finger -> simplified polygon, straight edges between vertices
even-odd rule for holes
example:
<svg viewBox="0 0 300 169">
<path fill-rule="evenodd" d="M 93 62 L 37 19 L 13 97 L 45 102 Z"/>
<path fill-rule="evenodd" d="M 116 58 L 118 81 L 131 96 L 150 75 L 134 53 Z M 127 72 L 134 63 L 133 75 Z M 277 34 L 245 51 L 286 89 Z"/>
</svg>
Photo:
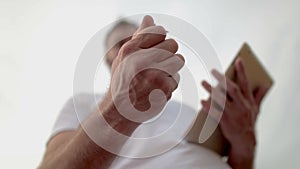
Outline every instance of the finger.
<svg viewBox="0 0 300 169">
<path fill-rule="evenodd" d="M 176 54 L 158 63 L 158 69 L 160 69 L 171 75 L 175 74 L 183 67 L 185 62 L 182 55 L 178 54 Z"/>
<path fill-rule="evenodd" d="M 230 102 L 226 99 L 226 95 L 220 91 L 216 89 L 212 89 L 212 94 L 211 99 L 213 102 L 213 106 L 220 110 L 220 111 L 224 111 L 225 108 L 230 106 Z"/>
<path fill-rule="evenodd" d="M 203 82 L 201 83 L 205 90 L 209 93 L 213 92 L 212 91 L 212 87 L 208 82 L 204 80 L 205 81 L 201 81 Z"/>
<path fill-rule="evenodd" d="M 171 76 L 177 83 L 178 84 L 179 84 L 180 78 L 180 77 L 179 73 L 175 73 L 175 74 Z"/>
<path fill-rule="evenodd" d="M 176 41 L 173 39 L 168 39 L 164 41 L 163 41 L 160 43 L 154 46 L 154 48 L 163 49 L 161 50 L 166 50 L 174 54 L 176 53 L 178 49 L 178 45 Z"/>
<path fill-rule="evenodd" d="M 226 97 L 226 93 L 223 92 L 219 86 L 215 88 L 212 88 L 212 87 L 208 82 L 204 80 L 202 83 L 203 88 L 204 87 L 207 92 L 211 93 L 210 99 L 212 100 L 213 104 L 213 106 L 217 108 L 217 109 L 221 111 L 225 111 L 225 109 L 230 109 L 231 107 L 231 101 Z"/>
<path fill-rule="evenodd" d="M 173 91 L 177 89 L 178 85 L 177 81 L 171 77 L 167 76 L 169 77 L 165 77 L 164 80 L 163 84 L 162 84 L 161 88 L 164 92 L 165 93 L 168 100 L 171 98 L 172 94 Z"/>
<path fill-rule="evenodd" d="M 225 88 L 219 84 L 214 88 L 222 92 L 223 94 L 227 95 L 226 88 Z M 227 96 L 229 100 L 232 98 L 228 95 L 229 96 Z"/>
<path fill-rule="evenodd" d="M 201 100 L 202 110 L 206 113 L 208 113 L 210 108 L 210 104 L 211 106 L 210 101 L 206 100 Z"/>
<path fill-rule="evenodd" d="M 259 108 L 260 106 L 260 105 L 263 99 L 270 87 L 266 86 L 261 86 L 257 88 L 254 90 L 254 96 L 256 104 L 256 106 L 257 104 Z"/>
<path fill-rule="evenodd" d="M 177 80 L 172 77 L 167 77 L 169 82 L 170 90 L 173 92 L 176 88 L 177 90 L 178 84 L 178 80 L 177 82 L 178 78 Z M 174 77 L 177 78 L 179 77 Z"/>
<path fill-rule="evenodd" d="M 230 97 L 234 101 L 238 103 L 240 103 L 243 98 L 243 96 L 241 92 L 239 87 L 232 81 L 225 76 L 220 73 L 216 70 L 213 70 L 212 73 L 215 78 L 219 81 L 219 85 L 223 88 Z"/>
<path fill-rule="evenodd" d="M 125 56 L 134 52 L 140 49 L 150 48 L 151 47 L 165 40 L 165 36 L 167 35 L 163 35 L 163 32 L 165 32 L 164 28 L 160 26 L 150 26 L 145 29 L 138 34 L 132 37 L 132 39 L 124 44 L 121 48 L 120 51 L 121 55 L 123 55 Z M 145 33 L 143 32 L 157 32 L 157 34 L 151 33 L 153 34 Z M 168 51 L 168 56 L 169 56 L 173 53 L 169 52 Z"/>
<path fill-rule="evenodd" d="M 139 47 L 143 49 L 152 47 L 155 45 L 156 45 L 165 40 L 166 34 L 166 30 L 161 26 L 150 26 L 146 28 L 137 33 L 133 38 L 133 39 L 137 39 L 139 43 Z"/>
<path fill-rule="evenodd" d="M 145 77 L 151 77 L 149 81 L 144 84 L 145 86 L 149 86 L 152 90 L 157 89 L 163 91 L 164 94 L 167 98 L 167 100 L 171 98 L 172 94 L 173 91 L 177 88 L 178 84 L 176 80 L 164 72 L 160 70 L 156 70 L 155 69 L 151 70 L 147 70 L 143 75 Z M 178 78 L 177 76 L 176 78 Z"/>
<path fill-rule="evenodd" d="M 149 15 L 145 15 L 142 21 L 140 26 L 139 27 L 136 32 L 138 32 L 146 28 L 147 27 L 156 25 L 154 23 L 154 22 L 153 18 Z"/>
<path fill-rule="evenodd" d="M 202 100 L 201 99 L 202 109 L 204 112 L 205 113 L 206 113 L 212 118 L 217 121 L 221 121 L 220 120 L 222 116 L 222 111 L 218 110 L 216 107 L 212 106 L 211 107 L 211 103 L 208 99 L 208 101 Z"/>
<path fill-rule="evenodd" d="M 247 75 L 243 61 L 241 58 L 238 58 L 235 62 L 235 66 L 237 71 L 238 81 L 240 87 L 243 94 L 246 98 L 250 99 L 250 101 L 254 101 L 250 86 L 249 79 Z"/>
<path fill-rule="evenodd" d="M 217 84 L 224 88 L 226 88 L 226 77 L 217 71 L 218 70 L 213 69 L 212 71 L 212 75 L 218 80 L 219 84 Z"/>
</svg>

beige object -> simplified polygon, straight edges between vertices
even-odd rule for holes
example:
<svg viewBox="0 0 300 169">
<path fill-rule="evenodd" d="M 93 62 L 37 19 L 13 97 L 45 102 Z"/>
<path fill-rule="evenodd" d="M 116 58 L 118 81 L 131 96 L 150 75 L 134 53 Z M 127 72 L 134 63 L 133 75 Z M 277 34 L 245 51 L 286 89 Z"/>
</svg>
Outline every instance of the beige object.
<svg viewBox="0 0 300 169">
<path fill-rule="evenodd" d="M 273 82 L 272 78 L 270 76 L 259 61 L 258 59 L 252 51 L 247 43 L 244 43 L 242 47 L 237 55 L 226 72 L 226 76 L 233 80 L 234 81 L 236 81 L 235 77 L 234 68 L 234 63 L 237 58 L 241 58 L 244 62 L 246 70 L 252 90 L 256 89 L 257 87 L 262 85 L 267 86 L 272 86 Z"/>
<path fill-rule="evenodd" d="M 234 63 L 237 58 L 242 58 L 250 83 L 251 89 L 253 90 L 262 85 L 271 87 L 273 83 L 272 79 L 252 51 L 247 43 L 244 43 L 242 47 L 227 70 L 225 75 L 234 81 L 236 81 L 236 77 L 234 69 Z M 226 155 L 227 153 L 228 144 L 226 140 L 223 136 L 219 127 L 217 127 L 215 131 L 211 134 L 210 133 L 206 134 L 204 130 L 204 137 L 209 137 L 204 139 L 205 142 L 201 141 L 204 138 L 199 139 L 200 134 L 202 130 L 205 122 L 205 128 L 209 128 L 211 126 L 216 126 L 216 121 L 207 117 L 206 113 L 199 112 L 198 116 L 192 128 L 186 138 L 190 142 L 200 144 L 222 155 Z"/>
</svg>

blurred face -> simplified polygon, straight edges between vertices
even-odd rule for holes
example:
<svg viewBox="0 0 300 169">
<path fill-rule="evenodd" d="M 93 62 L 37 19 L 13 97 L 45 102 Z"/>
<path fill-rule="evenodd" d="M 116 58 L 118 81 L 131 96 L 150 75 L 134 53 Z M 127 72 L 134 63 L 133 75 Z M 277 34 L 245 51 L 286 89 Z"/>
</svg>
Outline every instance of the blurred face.
<svg viewBox="0 0 300 169">
<path fill-rule="evenodd" d="M 113 61 L 118 54 L 119 51 L 123 44 L 128 41 L 136 30 L 137 28 L 133 25 L 128 24 L 124 25 L 121 25 L 114 29 L 108 37 L 107 40 L 107 49 L 108 51 L 106 55 L 106 61 L 110 68 L 111 66 Z"/>
</svg>

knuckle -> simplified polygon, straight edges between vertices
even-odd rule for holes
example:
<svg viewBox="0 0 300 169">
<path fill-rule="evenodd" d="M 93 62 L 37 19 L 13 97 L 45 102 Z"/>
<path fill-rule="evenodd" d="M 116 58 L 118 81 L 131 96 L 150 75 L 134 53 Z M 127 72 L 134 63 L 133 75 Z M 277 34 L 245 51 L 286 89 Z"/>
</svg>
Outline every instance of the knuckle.
<svg viewBox="0 0 300 169">
<path fill-rule="evenodd" d="M 175 63 L 172 65 L 171 65 L 176 71 L 177 72 L 183 67 L 185 63 L 184 59 L 181 59 L 184 57 L 176 55 L 175 57 L 176 57 Z"/>
<path fill-rule="evenodd" d="M 161 86 L 160 88 L 164 91 L 166 92 L 164 93 L 169 93 L 167 92 L 172 91 L 172 89 L 171 85 L 166 82 L 167 81 L 162 81 Z"/>
<path fill-rule="evenodd" d="M 133 43 L 127 42 L 129 43 L 125 43 L 122 47 L 119 52 L 121 52 L 119 54 L 123 57 L 124 57 L 131 53 L 135 47 Z"/>
<path fill-rule="evenodd" d="M 168 39 L 169 46 L 170 46 L 175 49 L 174 52 L 176 50 L 177 52 L 179 45 L 178 47 L 178 43 L 173 39 Z"/>
<path fill-rule="evenodd" d="M 175 55 L 180 59 L 180 62 L 183 66 L 185 62 L 184 56 L 183 58 L 183 55 L 179 54 L 178 54 Z"/>
<path fill-rule="evenodd" d="M 163 90 L 168 100 L 169 99 L 171 98 L 173 89 L 172 89 L 170 85 L 165 85 L 161 87 L 163 87 L 162 91 Z"/>
</svg>

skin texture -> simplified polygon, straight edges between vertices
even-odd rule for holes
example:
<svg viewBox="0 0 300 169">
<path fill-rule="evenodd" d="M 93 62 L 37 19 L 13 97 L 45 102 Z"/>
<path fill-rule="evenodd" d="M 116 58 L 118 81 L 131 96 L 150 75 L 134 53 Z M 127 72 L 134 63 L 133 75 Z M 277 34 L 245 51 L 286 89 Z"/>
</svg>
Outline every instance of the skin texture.
<svg viewBox="0 0 300 169">
<path fill-rule="evenodd" d="M 174 40 L 170 39 L 165 39 L 165 33 L 163 27 L 156 26 L 151 17 L 146 16 L 138 29 L 133 24 L 122 25 L 113 30 L 107 39 L 107 48 L 109 49 L 106 55 L 106 61 L 111 69 L 112 77 L 124 77 L 127 75 L 125 71 L 117 71 L 119 65 L 137 51 L 148 53 L 145 49 L 154 48 L 163 49 L 175 55 L 166 56 L 165 63 L 169 64 L 175 61 L 179 65 L 172 69 L 171 78 L 169 73 L 156 70 L 151 70 L 140 72 L 130 84 L 130 100 L 136 109 L 143 111 L 149 109 L 150 105 L 147 97 L 153 89 L 160 88 L 169 99 L 176 88 L 179 80 L 177 73 L 179 69 L 183 66 L 184 60 L 182 56 L 176 53 L 178 46 Z M 219 86 L 214 88 L 205 81 L 201 84 L 209 92 L 215 90 L 218 94 L 218 99 L 223 99 L 227 97 L 236 98 L 225 104 L 223 116 L 221 119 L 220 128 L 221 131 L 230 144 L 229 158 L 228 163 L 234 168 L 252 168 L 253 166 L 255 147 L 256 141 L 254 129 L 254 125 L 257 117 L 260 103 L 268 87 L 262 87 L 253 92 L 249 92 L 247 78 L 242 65 L 239 60 L 236 64 L 236 69 L 240 82 L 236 84 L 228 79 L 225 80 L 229 89 L 225 95 Z M 52 168 L 66 168 L 70 169 L 89 168 L 108 168 L 115 157 L 115 155 L 101 148 L 93 142 L 80 126 L 77 131 L 68 131 L 62 132 L 53 137 L 48 143 L 44 158 L 39 168 L 41 169 Z M 112 90 L 116 94 L 123 92 L 115 90 L 111 85 L 105 97 L 99 105 L 101 112 L 111 126 L 119 132 L 129 136 L 140 124 L 129 120 L 121 116 L 115 106 L 112 95 Z M 216 106 L 217 104 L 210 106 L 211 102 L 208 100 L 201 101 L 203 107 L 201 111 L 207 113 L 209 109 L 213 109 L 216 114 L 207 114 L 214 118 L 221 114 L 220 107 Z M 225 76 L 215 71 L 212 74 L 219 80 L 220 84 L 224 83 Z M 100 132 L 109 135 L 111 131 L 104 127 Z M 222 139 L 221 137 L 216 137 L 208 141 L 215 143 Z M 116 81 L 112 78 L 111 84 L 122 84 L 122 81 Z M 94 122 L 91 118 L 86 121 L 92 127 Z M 150 64 L 159 60 L 147 60 L 145 64 Z M 161 34 L 149 34 L 149 32 L 157 30 Z M 162 108 L 163 105 L 158 105 L 156 113 Z M 149 29 L 143 34 L 137 34 L 145 29 Z M 121 147 L 126 140 L 115 146 Z M 118 86 L 115 88 L 122 88 L 122 86 Z M 214 100 L 215 104 L 219 101 Z M 173 60 L 169 58 L 178 58 Z M 114 78 L 118 80 L 123 78 Z"/>
<path fill-rule="evenodd" d="M 209 116 L 216 119 L 222 115 L 220 123 L 221 132 L 230 144 L 228 164 L 229 163 L 233 169 L 249 169 L 253 168 L 256 142 L 255 127 L 256 120 L 259 112 L 259 108 L 262 100 L 269 88 L 270 87 L 259 87 L 253 93 L 250 88 L 249 82 L 242 59 L 237 59 L 235 63 L 235 67 L 238 79 L 238 83 L 235 83 L 214 69 L 212 72 L 213 76 L 219 81 L 219 85 L 214 88 L 207 82 L 203 81 L 202 86 L 210 93 L 215 92 L 217 96 L 211 100 L 202 100 L 201 103 L 203 107 L 203 111 L 207 113 L 211 109 Z M 221 106 L 224 100 L 225 102 L 225 106 Z M 228 89 L 225 92 L 225 83 Z"/>
<path fill-rule="evenodd" d="M 142 116 L 149 116 L 148 119 L 154 116 L 162 110 L 167 100 L 171 98 L 172 93 L 178 86 L 177 82 L 179 76 L 177 72 L 181 69 L 184 64 L 184 60 L 182 56 L 178 54 L 175 54 L 178 48 L 177 44 L 173 39 L 165 40 L 166 32 L 163 27 L 154 25 L 147 26 L 144 30 L 140 28 L 130 41 L 126 42 L 122 47 L 118 53 L 118 57 L 114 59 L 111 70 L 112 78 L 110 91 L 116 93 L 115 100 L 114 100 L 117 107 L 120 105 L 125 105 L 126 107 L 121 107 L 120 110 L 124 110 L 132 103 L 137 110 L 142 111 L 150 110 L 150 105 L 152 105 L 151 110 Z M 162 90 L 167 98 L 162 97 L 157 95 L 153 100 L 155 101 L 150 104 L 148 96 L 152 97 L 150 94 L 154 89 L 158 89 Z M 129 99 L 127 99 L 127 85 L 129 85 Z M 143 68 L 147 68 L 152 66 L 153 68 L 140 71 Z M 140 114 L 137 113 L 132 116 L 136 117 Z M 138 122 L 146 121 L 147 119 L 143 119 Z M 135 110 L 131 110 L 130 115 Z M 153 67 L 161 68 L 158 70 Z M 165 72 L 160 69 L 162 69 L 169 72 Z M 130 77 L 134 77 L 132 81 Z"/>
<path fill-rule="evenodd" d="M 145 16 L 139 28 L 131 39 L 122 45 L 118 53 L 113 60 L 111 68 L 112 78 L 111 85 L 104 99 L 99 104 L 100 112 L 96 111 L 84 122 L 84 125 L 93 130 L 93 126 L 100 125 L 101 129 L 101 135 L 106 135 L 104 142 L 111 142 L 115 148 L 120 150 L 126 140 L 118 141 L 115 143 L 111 141 L 112 130 L 104 124 L 100 124 L 93 118 L 93 114 L 101 112 L 108 124 L 117 131 L 128 136 L 141 124 L 127 119 L 122 116 L 115 106 L 115 101 L 112 94 L 115 94 L 119 97 L 123 98 L 124 92 L 117 90 L 123 87 L 121 82 L 115 80 L 129 76 L 127 75 L 133 71 L 125 71 L 117 68 L 127 59 L 131 58 L 133 53 L 141 51 L 143 55 L 157 56 L 155 58 L 164 58 L 163 60 L 153 59 L 139 59 L 141 65 L 157 65 L 162 64 L 174 74 L 170 74 L 163 71 L 155 70 L 151 69 L 143 71 L 141 76 L 135 76 L 132 81 L 129 87 L 129 95 L 133 97 L 132 104 L 142 111 L 148 109 L 142 104 L 148 101 L 148 93 L 154 89 L 159 89 L 165 93 L 168 99 L 176 88 L 178 83 L 178 79 L 174 78 L 184 63 L 183 56 L 175 54 L 178 48 L 177 43 L 173 40 L 165 40 L 166 32 L 163 27 L 155 25 L 153 19 L 149 16 Z M 81 126 L 76 131 L 62 132 L 54 137 L 50 140 L 42 162 L 39 169 L 52 169 L 54 168 L 61 169 L 67 168 L 68 169 L 91 169 L 95 168 L 100 169 L 108 168 L 116 156 L 100 147 L 88 136 Z M 168 51 L 169 55 L 162 55 L 159 53 L 153 53 L 153 48 Z M 166 102 L 155 106 L 153 113 L 158 114 Z M 135 59 L 129 60 L 126 66 L 135 68 L 138 64 L 136 64 Z M 173 66 L 174 58 L 177 58 L 178 63 Z M 115 89 L 112 84 L 119 85 Z M 122 103 L 123 99 L 116 101 Z M 95 132 L 99 135 L 99 130 Z M 97 138 L 97 134 L 93 139 Z M 114 78 L 116 76 L 121 78 Z"/>
</svg>

